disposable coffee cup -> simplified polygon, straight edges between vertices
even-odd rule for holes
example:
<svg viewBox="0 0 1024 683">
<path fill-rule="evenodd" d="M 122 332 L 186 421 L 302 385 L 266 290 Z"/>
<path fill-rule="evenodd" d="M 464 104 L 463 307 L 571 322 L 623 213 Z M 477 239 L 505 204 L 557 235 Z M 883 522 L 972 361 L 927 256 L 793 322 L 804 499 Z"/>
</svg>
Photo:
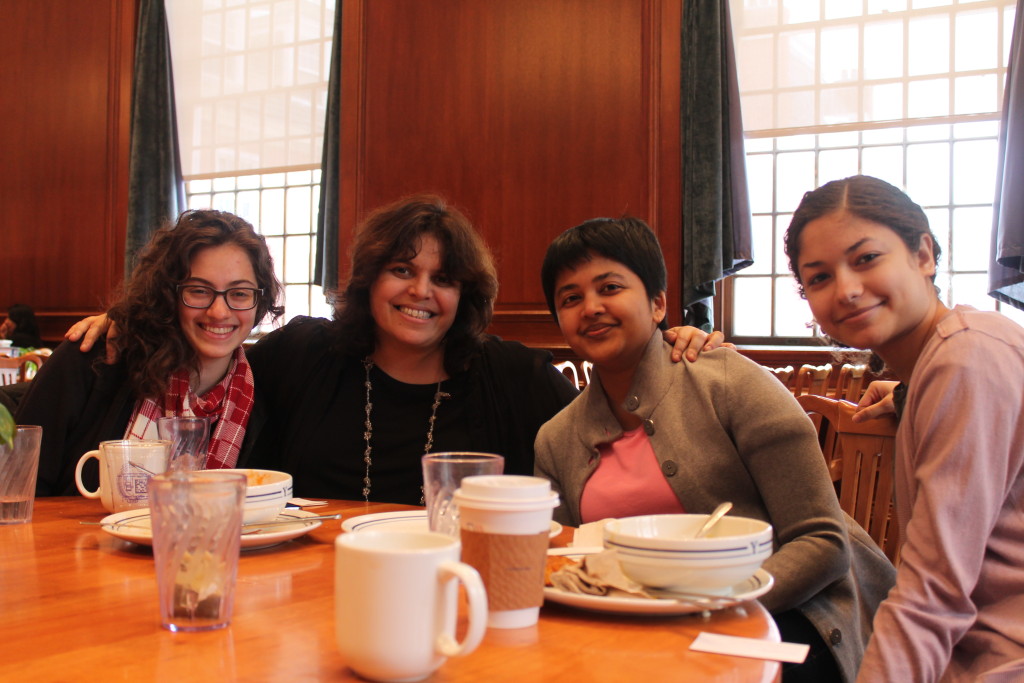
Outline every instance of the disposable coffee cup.
<svg viewBox="0 0 1024 683">
<path fill-rule="evenodd" d="M 460 511 L 460 528 L 462 547 L 462 561 L 474 567 L 481 575 L 488 594 L 488 627 L 505 629 L 530 627 L 536 625 L 543 600 L 544 573 L 553 509 L 560 503 L 557 493 L 551 491 L 550 482 L 543 478 L 513 475 L 486 475 L 465 477 L 453 498 Z"/>
</svg>

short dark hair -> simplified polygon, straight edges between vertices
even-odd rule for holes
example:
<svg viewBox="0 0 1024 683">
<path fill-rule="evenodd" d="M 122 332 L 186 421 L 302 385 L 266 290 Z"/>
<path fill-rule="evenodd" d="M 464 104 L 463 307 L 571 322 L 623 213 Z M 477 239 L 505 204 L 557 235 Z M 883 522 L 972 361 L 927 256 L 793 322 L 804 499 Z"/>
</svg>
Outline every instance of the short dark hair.
<svg viewBox="0 0 1024 683">
<path fill-rule="evenodd" d="M 375 210 L 361 223 L 352 246 L 350 275 L 343 288 L 335 318 L 336 344 L 343 353 L 363 357 L 372 353 L 377 343 L 376 328 L 370 305 L 370 290 L 385 266 L 393 261 L 414 258 L 424 234 L 434 236 L 442 246 L 444 272 L 449 278 L 460 285 L 460 299 L 454 322 L 445 336 L 445 368 L 451 375 L 464 369 L 470 353 L 478 349 L 493 315 L 493 305 L 499 288 L 496 271 L 490 251 L 467 217 L 441 197 L 434 195 L 412 195 Z"/>
<path fill-rule="evenodd" d="M 15 303 L 10 306 L 8 310 L 7 316 L 14 325 L 16 330 L 22 338 L 35 340 L 34 346 L 41 346 L 40 333 L 36 317 L 33 308 L 27 304 Z"/>
<path fill-rule="evenodd" d="M 647 296 L 652 300 L 667 289 L 667 272 L 661 247 L 653 230 L 641 219 L 629 216 L 616 219 L 608 218 L 595 218 L 567 230 L 557 237 L 548 247 L 541 270 L 541 283 L 549 310 L 557 321 L 557 313 L 554 299 L 556 280 L 563 271 L 574 268 L 597 255 L 622 263 L 637 275 L 644 285 Z M 667 329 L 667 319 L 663 318 L 659 325 L 659 329 Z"/>
<path fill-rule="evenodd" d="M 198 357 L 179 326 L 177 286 L 189 276 L 193 258 L 201 250 L 228 244 L 237 246 L 247 253 L 255 274 L 257 287 L 263 289 L 256 308 L 255 319 L 257 323 L 269 316 L 278 317 L 285 311 L 278 303 L 282 287 L 274 273 L 273 262 L 264 238 L 245 220 L 231 213 L 212 210 L 190 210 L 182 213 L 174 224 L 159 229 L 142 250 L 132 274 L 123 286 L 122 294 L 107 313 L 118 328 L 118 336 L 110 342 L 125 361 L 131 386 L 139 397 L 156 397 L 165 392 L 172 372 L 182 369 L 198 370 Z"/>
<path fill-rule="evenodd" d="M 800 295 L 805 298 L 804 288 L 799 272 L 800 239 L 803 230 L 809 222 L 837 212 L 844 211 L 863 219 L 883 225 L 893 230 L 913 253 L 919 248 L 922 235 L 927 234 L 931 237 L 936 265 L 941 253 L 941 248 L 930 228 L 928 219 L 922 208 L 905 193 L 887 182 L 870 176 L 858 175 L 829 182 L 816 189 L 806 193 L 794 214 L 785 235 L 785 252 L 788 258 L 790 268 L 798 283 Z"/>
</svg>

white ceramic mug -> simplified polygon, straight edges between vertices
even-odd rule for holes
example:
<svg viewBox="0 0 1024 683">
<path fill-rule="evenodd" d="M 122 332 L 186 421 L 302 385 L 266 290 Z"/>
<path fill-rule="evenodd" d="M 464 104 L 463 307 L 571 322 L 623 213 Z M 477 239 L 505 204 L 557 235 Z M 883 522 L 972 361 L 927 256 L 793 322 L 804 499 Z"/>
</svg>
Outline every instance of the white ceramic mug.
<svg viewBox="0 0 1024 683">
<path fill-rule="evenodd" d="M 115 512 L 148 507 L 148 481 L 151 476 L 166 472 L 170 450 L 170 441 L 113 440 L 101 442 L 98 450 L 89 451 L 81 457 L 77 464 L 75 474 L 76 486 L 84 497 L 94 499 L 99 498 L 106 511 Z M 91 458 L 96 458 L 99 464 L 99 488 L 95 491 L 88 490 L 82 480 L 82 471 L 85 464 Z"/>
<path fill-rule="evenodd" d="M 413 681 L 427 677 L 449 657 L 470 654 L 479 644 L 486 628 L 487 612 L 486 594 L 479 574 L 471 567 L 459 561 L 461 545 L 457 539 L 435 532 L 366 532 L 341 534 L 336 540 L 335 589 L 335 618 L 337 644 L 348 665 L 361 677 L 381 681 Z M 457 581 L 464 585 L 468 601 L 469 616 L 467 632 L 461 644 L 455 638 L 457 610 Z"/>
</svg>

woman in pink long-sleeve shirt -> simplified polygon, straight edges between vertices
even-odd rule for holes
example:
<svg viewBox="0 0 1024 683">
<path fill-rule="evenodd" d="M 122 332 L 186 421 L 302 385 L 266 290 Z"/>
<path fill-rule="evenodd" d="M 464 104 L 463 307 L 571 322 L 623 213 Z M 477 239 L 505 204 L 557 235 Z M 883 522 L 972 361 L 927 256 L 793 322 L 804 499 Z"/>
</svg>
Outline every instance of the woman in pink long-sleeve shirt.
<svg viewBox="0 0 1024 683">
<path fill-rule="evenodd" d="M 904 545 L 896 585 L 876 615 L 873 635 L 862 664 L 858 681 L 1024 681 L 1024 340 L 1024 330 L 1000 314 L 959 306 L 949 310 L 939 299 L 933 283 L 940 251 L 922 209 L 897 188 L 875 178 L 857 176 L 831 182 L 805 195 L 786 233 L 786 247 L 791 267 L 819 325 L 830 337 L 849 346 L 873 350 L 902 381 L 896 394 L 901 420 L 897 437 L 896 508 Z"/>
</svg>

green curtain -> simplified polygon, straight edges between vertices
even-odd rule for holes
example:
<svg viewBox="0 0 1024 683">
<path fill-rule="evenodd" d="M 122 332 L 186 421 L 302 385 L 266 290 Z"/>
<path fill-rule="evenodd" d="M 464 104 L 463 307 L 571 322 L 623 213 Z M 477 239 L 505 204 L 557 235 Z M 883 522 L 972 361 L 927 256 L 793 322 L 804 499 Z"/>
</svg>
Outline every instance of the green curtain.
<svg viewBox="0 0 1024 683">
<path fill-rule="evenodd" d="M 686 0 L 683 5 L 681 74 L 682 190 L 682 223 L 683 243 L 682 274 L 684 322 L 711 332 L 714 324 L 710 298 L 715 295 L 715 282 L 752 264 L 751 217 L 745 170 L 745 157 L 736 68 L 727 0 Z"/>
<path fill-rule="evenodd" d="M 993 215 L 991 258 L 989 273 L 990 296 L 1024 311 L 1024 190 L 1024 86 L 1024 58 L 1021 53 L 1024 34 L 1024 0 L 1018 0 L 1011 44 L 1010 58 L 1007 70 L 999 143 L 999 161 Z"/>
<path fill-rule="evenodd" d="M 324 135 L 319 209 L 317 219 L 317 231 L 314 282 L 327 290 L 337 289 L 338 283 L 339 216 L 339 162 L 341 94 L 340 90 L 342 9 L 340 0 L 336 3 Z"/>
<path fill-rule="evenodd" d="M 178 140 L 169 38 L 164 0 L 140 0 L 132 94 L 131 131 L 125 277 L 130 274 L 138 251 L 161 225 L 176 218 L 186 207 Z"/>
</svg>

